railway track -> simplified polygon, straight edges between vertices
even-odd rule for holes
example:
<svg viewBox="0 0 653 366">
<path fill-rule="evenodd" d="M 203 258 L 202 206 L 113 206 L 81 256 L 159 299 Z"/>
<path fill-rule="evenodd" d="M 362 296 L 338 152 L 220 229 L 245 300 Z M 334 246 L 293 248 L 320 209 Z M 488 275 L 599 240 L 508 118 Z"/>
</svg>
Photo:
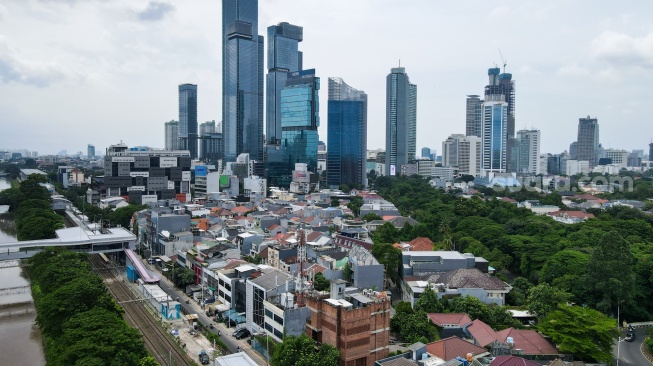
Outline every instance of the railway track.
<svg viewBox="0 0 653 366">
<path fill-rule="evenodd" d="M 121 304 L 125 311 L 125 318 L 130 325 L 138 329 L 142 335 L 146 347 L 149 352 L 161 365 L 174 366 L 186 365 L 191 366 L 196 365 L 172 338 L 173 337 L 165 332 L 154 318 L 150 312 L 145 309 L 146 304 L 142 301 L 135 301 Z M 92 266 L 96 269 L 105 282 L 110 292 L 118 302 L 133 300 L 137 299 L 127 284 L 124 283 L 122 278 L 118 275 L 101 259 L 99 255 L 91 255 L 89 258 Z"/>
</svg>

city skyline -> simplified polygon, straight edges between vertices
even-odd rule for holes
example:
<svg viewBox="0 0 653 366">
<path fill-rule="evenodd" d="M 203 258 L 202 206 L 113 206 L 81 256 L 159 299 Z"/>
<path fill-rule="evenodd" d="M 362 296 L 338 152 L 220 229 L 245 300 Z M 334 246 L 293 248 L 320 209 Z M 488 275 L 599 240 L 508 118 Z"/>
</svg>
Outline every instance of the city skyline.
<svg viewBox="0 0 653 366">
<path fill-rule="evenodd" d="M 508 63 L 505 71 L 513 74 L 518 93 L 515 130 L 536 128 L 541 130 L 541 152 L 561 153 L 575 140 L 577 119 L 589 114 L 601 120 L 602 144 L 605 148 L 645 149 L 653 136 L 648 136 L 644 96 L 651 78 L 647 71 L 653 64 L 653 55 L 647 50 L 653 36 L 651 3 L 637 2 L 626 8 L 606 3 L 598 9 L 588 2 L 533 4 L 509 2 L 499 7 L 476 1 L 471 12 L 467 6 L 423 1 L 401 6 L 392 2 L 331 2 L 266 1 L 259 4 L 258 34 L 264 34 L 267 27 L 282 22 L 303 25 L 306 41 L 301 44 L 306 63 L 317 69 L 319 78 L 341 77 L 365 91 L 369 97 L 369 149 L 385 146 L 385 74 L 400 61 L 409 71 L 412 81 L 421 86 L 417 105 L 417 147 L 437 148 L 450 134 L 465 133 L 465 96 L 472 94 L 483 95 L 487 69 L 496 64 L 503 68 L 499 47 Z M 86 2 L 74 1 L 8 2 L 0 6 L 0 107 L 6 120 L 22 127 L 2 132 L 0 147 L 11 149 L 25 148 L 47 154 L 62 150 L 83 151 L 90 142 L 102 153 L 107 145 L 124 140 L 131 145 L 163 146 L 163 123 L 177 118 L 176 86 L 183 83 L 197 84 L 202 91 L 198 96 L 198 121 L 221 120 L 221 3 L 200 1 L 190 4 L 138 1 Z M 392 20 L 409 32 L 448 36 L 409 40 L 386 26 Z M 492 38 L 472 48 L 459 47 L 478 38 L 492 23 L 496 28 Z M 526 40 L 513 30 L 531 26 L 533 32 Z M 358 13 L 369 13 L 371 18 L 359 24 L 354 21 Z M 320 140 L 326 140 L 327 123 L 319 127 Z M 542 102 L 557 105 L 542 114 Z M 560 26 L 554 29 L 543 26 L 552 22 Z M 322 100 L 326 100 L 326 90 L 320 91 Z M 326 122 L 325 107 L 319 113 Z M 128 139 L 121 131 L 131 129 Z M 382 47 L 393 43 L 391 51 Z M 580 13 L 586 21 L 577 22 Z"/>
</svg>

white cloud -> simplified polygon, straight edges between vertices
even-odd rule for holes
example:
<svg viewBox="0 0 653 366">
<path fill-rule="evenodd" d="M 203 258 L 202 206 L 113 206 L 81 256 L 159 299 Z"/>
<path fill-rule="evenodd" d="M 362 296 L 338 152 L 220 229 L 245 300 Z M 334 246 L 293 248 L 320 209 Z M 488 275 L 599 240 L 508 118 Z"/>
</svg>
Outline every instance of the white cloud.
<svg viewBox="0 0 653 366">
<path fill-rule="evenodd" d="M 0 36 L 0 83 L 6 84 L 13 83 L 17 83 L 33 85 L 39 87 L 45 87 L 51 84 L 65 79 L 67 76 L 62 66 L 56 63 L 48 62 L 41 62 L 27 59 L 21 55 L 13 48 L 8 43 L 4 36 Z"/>
<path fill-rule="evenodd" d="M 0 21 L 1 21 L 6 17 L 8 12 L 6 7 L 4 7 L 0 2 Z"/>
<path fill-rule="evenodd" d="M 653 32 L 640 37 L 634 37 L 626 34 L 609 31 L 602 33 L 591 42 L 591 52 L 597 58 L 619 66 L 636 66 L 648 68 L 653 68 Z"/>
<path fill-rule="evenodd" d="M 163 19 L 166 15 L 168 13 L 174 10 L 174 6 L 168 3 L 155 1 L 150 1 L 147 6 L 144 10 L 138 13 L 138 18 L 142 20 L 151 21 L 157 21 Z"/>
</svg>

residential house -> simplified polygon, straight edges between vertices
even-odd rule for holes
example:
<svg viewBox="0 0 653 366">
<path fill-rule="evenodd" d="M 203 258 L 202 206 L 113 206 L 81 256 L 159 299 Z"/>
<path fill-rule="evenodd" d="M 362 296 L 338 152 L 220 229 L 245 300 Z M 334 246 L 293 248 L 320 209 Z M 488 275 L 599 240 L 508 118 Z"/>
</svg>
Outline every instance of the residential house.
<svg viewBox="0 0 653 366">
<path fill-rule="evenodd" d="M 426 345 L 426 351 L 434 358 L 442 363 L 459 358 L 465 358 L 467 354 L 471 354 L 473 359 L 479 359 L 477 358 L 488 356 L 489 352 L 484 348 L 473 344 L 455 336 L 452 336 Z M 438 364 L 433 361 L 432 360 L 433 364 Z"/>
<path fill-rule="evenodd" d="M 483 347 L 501 346 L 509 349 L 516 354 L 523 355 L 559 355 L 560 353 L 555 346 L 554 346 L 540 334 L 534 330 L 509 328 L 498 331 L 494 331 L 489 325 L 477 319 L 465 328 L 466 335 L 473 340 L 474 344 Z"/>
<path fill-rule="evenodd" d="M 446 338 L 452 336 L 465 337 L 464 328 L 472 323 L 471 317 L 464 313 L 429 313 L 427 315 L 430 321 L 438 327 L 440 331 L 440 338 Z"/>
</svg>

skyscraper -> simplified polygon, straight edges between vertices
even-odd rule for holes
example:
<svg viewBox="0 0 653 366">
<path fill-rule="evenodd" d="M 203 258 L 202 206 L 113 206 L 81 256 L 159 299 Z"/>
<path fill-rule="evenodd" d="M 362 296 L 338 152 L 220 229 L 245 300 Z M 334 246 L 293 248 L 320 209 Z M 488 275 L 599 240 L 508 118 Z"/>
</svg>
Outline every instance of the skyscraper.
<svg viewBox="0 0 653 366">
<path fill-rule="evenodd" d="M 278 144 L 281 138 L 281 112 L 280 97 L 281 91 L 285 86 L 288 72 L 302 71 L 302 52 L 298 51 L 298 43 L 302 41 L 303 37 L 303 28 L 284 22 L 268 27 L 268 68 L 266 92 L 266 142 L 269 144 Z"/>
<path fill-rule="evenodd" d="M 296 163 L 307 163 L 309 172 L 316 172 L 319 118 L 319 99 L 320 79 L 315 76 L 315 69 L 289 73 L 286 83 L 286 87 L 281 91 L 281 119 L 282 129 L 281 146 L 284 156 L 284 161 L 290 169 L 293 169 Z"/>
<path fill-rule="evenodd" d="M 197 85 L 191 84 L 180 84 L 179 88 L 179 137 L 180 141 L 179 148 L 190 151 L 191 159 L 195 159 L 198 157 L 197 140 L 197 131 L 198 127 L 197 122 Z"/>
<path fill-rule="evenodd" d="M 258 0 L 222 0 L 222 48 L 223 52 L 222 63 L 222 81 L 223 85 L 222 106 L 222 126 L 224 146 L 224 159 L 229 162 L 235 162 L 238 155 L 242 153 L 249 153 L 250 158 L 260 162 L 263 158 L 263 81 L 264 37 L 258 34 Z"/>
<path fill-rule="evenodd" d="M 222 151 L 223 147 L 222 142 L 222 132 L 216 132 L 220 126 L 216 126 L 215 120 L 213 120 L 200 124 L 199 129 L 199 139 L 200 141 L 199 146 L 200 150 L 199 155 L 200 160 L 208 161 L 215 161 L 222 158 Z"/>
<path fill-rule="evenodd" d="M 649 161 L 653 160 L 653 143 L 650 143 L 649 146 L 649 158 L 648 156 Z"/>
<path fill-rule="evenodd" d="M 579 118 L 577 144 L 577 155 L 576 160 L 583 161 L 589 161 L 590 169 L 597 165 L 598 160 L 599 138 L 599 127 L 597 119 L 588 117 L 586 118 Z"/>
<path fill-rule="evenodd" d="M 506 143 L 505 147 L 507 152 L 511 151 L 511 146 L 513 145 L 515 136 L 515 85 L 512 79 L 512 74 L 508 73 L 500 73 L 500 69 L 496 67 L 488 69 L 488 84 L 485 88 L 485 99 L 492 95 L 502 95 L 507 106 L 507 113 L 506 128 L 505 132 L 506 136 Z M 511 167 L 510 157 L 511 158 L 508 152 L 506 155 L 506 167 Z"/>
<path fill-rule="evenodd" d="M 201 124 L 200 123 L 199 130 L 199 136 L 201 137 L 206 135 L 210 133 L 215 133 L 216 131 L 216 124 L 214 120 L 212 121 L 208 121 Z"/>
<path fill-rule="evenodd" d="M 508 113 L 508 107 L 503 95 L 496 94 L 486 96 L 483 106 L 482 151 L 482 169 L 486 171 L 501 172 L 506 172 L 507 162 L 507 137 L 506 133 Z"/>
<path fill-rule="evenodd" d="M 513 165 L 512 171 L 519 173 L 536 175 L 542 173 L 540 167 L 540 130 L 519 130 L 513 148 L 513 152 L 514 152 L 512 161 Z"/>
<path fill-rule="evenodd" d="M 95 157 L 95 147 L 94 145 L 88 144 L 87 147 L 87 158 L 90 159 L 94 159 Z"/>
<path fill-rule="evenodd" d="M 421 157 L 424 158 L 431 159 L 429 160 L 434 160 L 432 155 L 431 153 L 431 149 L 428 147 L 423 147 L 421 150 Z"/>
<path fill-rule="evenodd" d="M 391 68 L 391 72 L 386 79 L 386 170 L 389 175 L 395 175 L 402 165 L 406 164 L 410 161 L 415 159 L 416 147 L 416 104 L 417 86 L 411 83 L 403 67 Z"/>
<path fill-rule="evenodd" d="M 332 187 L 339 187 L 345 185 L 352 187 L 366 185 L 367 142 L 367 94 L 349 86 L 340 78 L 328 78 L 328 143 L 329 148 L 327 154 L 327 186 Z"/>
<path fill-rule="evenodd" d="M 179 122 L 172 120 L 165 123 L 165 150 L 179 150 Z"/>
<path fill-rule="evenodd" d="M 476 136 L 480 137 L 482 133 L 482 106 L 483 100 L 480 99 L 478 95 L 468 95 L 466 102 L 466 136 Z"/>
</svg>

